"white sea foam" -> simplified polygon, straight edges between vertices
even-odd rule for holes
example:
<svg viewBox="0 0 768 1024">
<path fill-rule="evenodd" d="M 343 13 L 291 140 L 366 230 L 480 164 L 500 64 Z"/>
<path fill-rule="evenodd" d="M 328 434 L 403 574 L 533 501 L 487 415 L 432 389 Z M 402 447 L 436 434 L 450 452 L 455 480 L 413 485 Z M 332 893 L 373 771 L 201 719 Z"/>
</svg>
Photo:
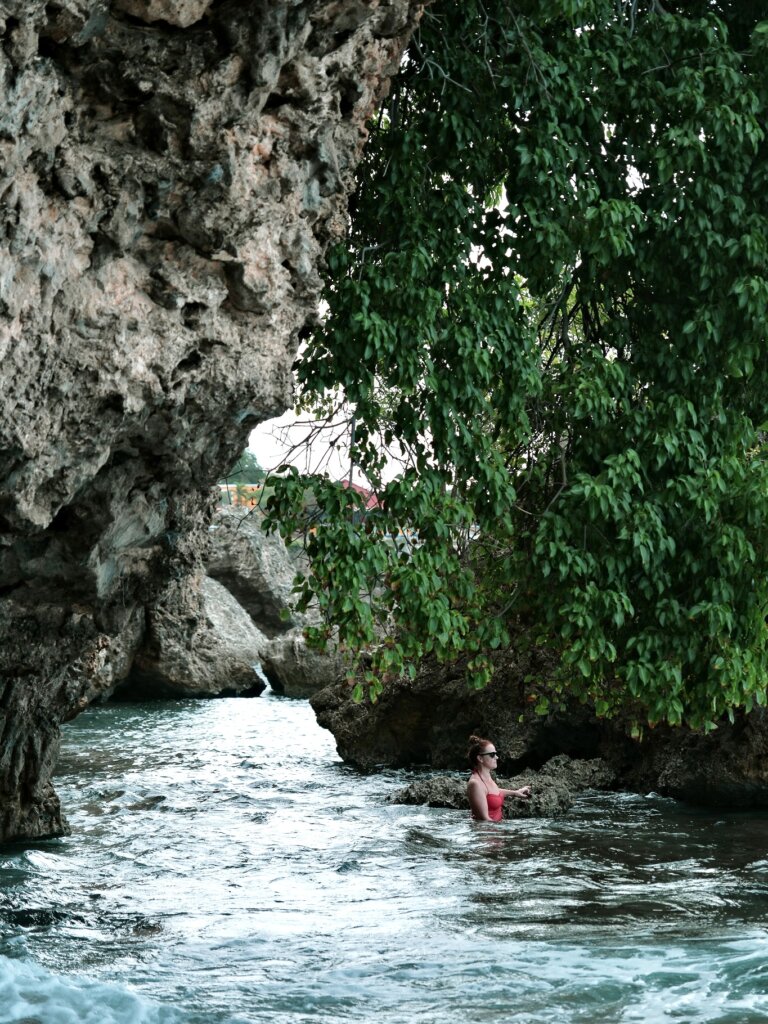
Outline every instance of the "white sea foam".
<svg viewBox="0 0 768 1024">
<path fill-rule="evenodd" d="M 107 984 L 80 977 L 58 976 L 33 963 L 0 957 L 0 1024 L 174 1024 L 182 1019 L 175 1008 L 161 1007 L 121 986 Z"/>
</svg>

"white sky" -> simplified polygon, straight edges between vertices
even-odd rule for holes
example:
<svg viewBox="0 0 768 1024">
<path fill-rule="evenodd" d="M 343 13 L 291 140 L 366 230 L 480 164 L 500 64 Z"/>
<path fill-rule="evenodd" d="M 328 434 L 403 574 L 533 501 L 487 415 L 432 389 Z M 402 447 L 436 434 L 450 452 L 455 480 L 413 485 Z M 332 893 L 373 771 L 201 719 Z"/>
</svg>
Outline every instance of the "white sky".
<svg viewBox="0 0 768 1024">
<path fill-rule="evenodd" d="M 327 440 L 315 439 L 312 444 L 291 454 L 292 447 L 302 443 L 311 431 L 311 427 L 305 424 L 305 418 L 299 419 L 293 410 L 289 410 L 280 417 L 266 421 L 255 428 L 250 435 L 248 448 L 254 454 L 262 468 L 268 471 L 273 470 L 287 460 L 303 472 L 323 471 L 333 478 L 340 479 L 349 477 L 349 462 L 345 450 L 330 447 Z"/>
<path fill-rule="evenodd" d="M 357 468 L 350 467 L 349 452 L 349 410 L 345 409 L 329 424 L 316 423 L 305 413 L 298 417 L 293 410 L 289 410 L 280 417 L 260 424 L 251 432 L 248 448 L 255 456 L 262 468 L 268 472 L 287 462 L 294 464 L 301 473 L 324 473 L 334 480 L 350 479 L 357 484 L 369 487 L 369 482 Z M 381 475 L 386 483 L 403 470 L 403 463 L 391 454 Z M 315 434 L 309 443 L 305 443 L 311 434 Z M 301 446 L 293 452 L 294 446 Z"/>
</svg>

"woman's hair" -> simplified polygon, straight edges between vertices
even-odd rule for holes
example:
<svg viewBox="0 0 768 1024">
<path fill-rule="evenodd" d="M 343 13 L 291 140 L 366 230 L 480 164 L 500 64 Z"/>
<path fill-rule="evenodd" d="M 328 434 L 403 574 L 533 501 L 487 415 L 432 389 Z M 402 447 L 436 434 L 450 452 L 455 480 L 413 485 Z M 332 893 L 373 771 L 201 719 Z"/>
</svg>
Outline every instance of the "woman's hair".
<svg viewBox="0 0 768 1024">
<path fill-rule="evenodd" d="M 472 769 L 476 769 L 478 757 L 485 747 L 494 745 L 490 740 L 479 737 L 472 734 L 469 738 L 469 746 L 467 754 L 469 764 Z"/>
</svg>

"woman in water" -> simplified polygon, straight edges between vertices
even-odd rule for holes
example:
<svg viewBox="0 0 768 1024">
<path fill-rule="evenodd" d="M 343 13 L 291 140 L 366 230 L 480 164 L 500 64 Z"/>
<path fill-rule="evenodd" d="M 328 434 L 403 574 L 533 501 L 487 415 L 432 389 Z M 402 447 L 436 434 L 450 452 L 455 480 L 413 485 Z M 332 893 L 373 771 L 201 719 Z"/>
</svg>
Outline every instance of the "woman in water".
<svg viewBox="0 0 768 1024">
<path fill-rule="evenodd" d="M 529 800 L 531 793 L 530 787 L 526 786 L 516 790 L 500 789 L 490 773 L 496 768 L 498 756 L 494 745 L 491 741 L 472 735 L 470 739 L 468 757 L 472 773 L 467 785 L 467 793 L 473 819 L 483 821 L 502 821 L 502 805 L 506 795 Z"/>
</svg>

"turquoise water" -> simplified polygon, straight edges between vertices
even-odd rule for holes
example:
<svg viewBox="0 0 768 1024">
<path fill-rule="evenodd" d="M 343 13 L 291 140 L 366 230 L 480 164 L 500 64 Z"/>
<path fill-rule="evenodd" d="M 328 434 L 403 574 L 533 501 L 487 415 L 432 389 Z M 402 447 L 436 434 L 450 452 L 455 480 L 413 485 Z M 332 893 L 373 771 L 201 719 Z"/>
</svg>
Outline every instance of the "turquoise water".
<svg viewBox="0 0 768 1024">
<path fill-rule="evenodd" d="M 713 1022 L 741 1024 L 768 1020 L 768 863 L 766 848 L 767 815 L 700 811 L 652 796 L 585 794 L 564 819 L 475 824 L 456 811 L 390 805 L 385 798 L 414 773 L 361 774 L 340 763 L 330 734 L 318 729 L 307 703 L 266 695 L 258 699 L 103 706 L 67 724 L 57 785 L 74 831 L 63 840 L 0 848 L 0 1024 L 292 1024 L 371 1021 L 380 1024 L 483 1022 Z"/>
</svg>

